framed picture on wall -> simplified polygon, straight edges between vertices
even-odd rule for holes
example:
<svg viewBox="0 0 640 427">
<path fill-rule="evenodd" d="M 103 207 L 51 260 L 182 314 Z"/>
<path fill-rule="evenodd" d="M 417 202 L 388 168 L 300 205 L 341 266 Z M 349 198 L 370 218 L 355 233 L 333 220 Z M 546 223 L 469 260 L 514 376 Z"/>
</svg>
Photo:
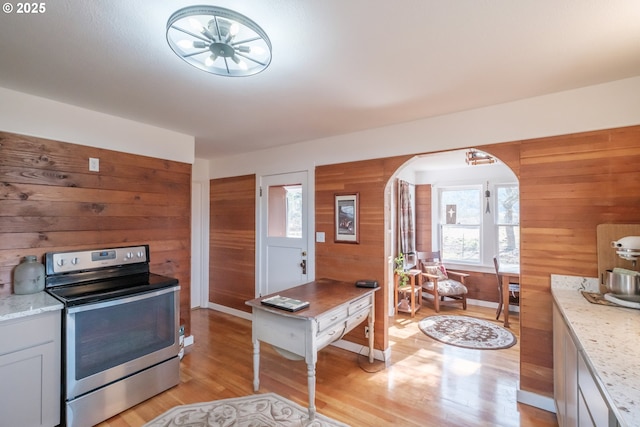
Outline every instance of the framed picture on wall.
<svg viewBox="0 0 640 427">
<path fill-rule="evenodd" d="M 359 243 L 359 193 L 335 193 L 335 242 L 348 243 Z"/>
</svg>

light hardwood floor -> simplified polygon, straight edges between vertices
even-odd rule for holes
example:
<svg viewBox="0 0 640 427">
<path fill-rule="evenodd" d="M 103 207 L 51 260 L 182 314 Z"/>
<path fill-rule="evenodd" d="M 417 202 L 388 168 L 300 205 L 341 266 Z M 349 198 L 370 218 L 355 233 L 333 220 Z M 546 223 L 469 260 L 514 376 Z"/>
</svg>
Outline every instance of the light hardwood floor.
<svg viewBox="0 0 640 427">
<path fill-rule="evenodd" d="M 318 354 L 316 404 L 318 412 L 353 426 L 405 426 L 409 427 L 428 426 L 558 426 L 554 414 L 516 402 L 519 359 L 519 343 L 507 350 L 469 350 L 439 343 L 424 335 L 417 326 L 419 320 L 435 313 L 426 303 L 413 320 L 403 313 L 391 319 L 390 339 L 391 359 L 387 364 L 377 361 L 370 365 L 365 357 L 331 346 Z M 100 427 L 138 427 L 176 405 L 215 400 L 252 394 L 252 358 L 251 327 L 249 321 L 208 309 L 198 309 L 191 312 L 192 331 L 195 341 L 181 362 L 181 384 L 102 423 Z M 260 392 L 274 392 L 307 407 L 306 367 L 304 362 L 291 362 L 281 357 L 266 344 L 261 345 L 261 377 Z M 469 305 L 467 312 L 451 307 L 441 308 L 441 314 L 465 314 L 495 322 L 495 310 Z M 511 330 L 518 335 L 519 323 L 518 314 L 512 315 Z"/>
</svg>

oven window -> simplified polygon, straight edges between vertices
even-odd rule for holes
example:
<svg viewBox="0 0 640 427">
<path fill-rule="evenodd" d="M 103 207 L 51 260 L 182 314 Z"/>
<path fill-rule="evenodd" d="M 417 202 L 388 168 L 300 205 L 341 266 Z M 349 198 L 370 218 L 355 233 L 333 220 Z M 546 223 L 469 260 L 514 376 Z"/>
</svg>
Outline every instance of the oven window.
<svg viewBox="0 0 640 427">
<path fill-rule="evenodd" d="M 78 380 L 160 350 L 174 344 L 177 330 L 175 323 L 175 292 L 165 294 L 146 299 L 75 313 L 75 349 L 76 379 Z"/>
</svg>

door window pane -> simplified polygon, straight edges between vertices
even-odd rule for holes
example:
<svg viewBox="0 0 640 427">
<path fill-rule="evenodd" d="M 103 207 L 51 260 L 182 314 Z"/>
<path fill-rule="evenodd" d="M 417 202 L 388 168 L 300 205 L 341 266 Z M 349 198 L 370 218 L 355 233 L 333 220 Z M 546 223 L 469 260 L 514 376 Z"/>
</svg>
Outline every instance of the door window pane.
<svg viewBox="0 0 640 427">
<path fill-rule="evenodd" d="M 268 189 L 268 236 L 275 237 L 302 238 L 302 184 L 294 184 L 292 185 L 286 185 L 270 186 Z"/>
</svg>

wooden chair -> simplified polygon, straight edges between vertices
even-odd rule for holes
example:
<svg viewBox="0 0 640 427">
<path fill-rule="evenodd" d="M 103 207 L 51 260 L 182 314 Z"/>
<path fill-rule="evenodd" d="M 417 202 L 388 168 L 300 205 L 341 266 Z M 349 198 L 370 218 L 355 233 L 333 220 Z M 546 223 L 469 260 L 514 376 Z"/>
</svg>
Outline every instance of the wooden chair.
<svg viewBox="0 0 640 427">
<path fill-rule="evenodd" d="M 465 279 L 469 274 L 447 270 L 441 262 L 440 251 L 434 252 L 417 252 L 418 263 L 422 272 L 421 275 L 421 287 L 423 291 L 432 295 L 434 304 L 435 311 L 439 312 L 441 302 L 445 302 L 445 298 L 462 303 L 462 307 L 466 310 L 467 306 L 467 301 L 466 296 L 468 290 L 464 283 Z M 454 276 L 456 280 L 449 277 Z"/>
<path fill-rule="evenodd" d="M 497 279 L 497 283 L 499 299 L 498 306 L 496 313 L 496 320 L 499 319 L 501 312 L 503 308 L 503 292 L 502 277 L 499 271 L 499 265 L 498 258 L 494 257 L 493 259 L 496 277 Z M 520 292 L 520 285 L 516 283 L 509 283 L 509 292 L 515 294 Z M 508 307 L 505 309 L 508 310 Z"/>
</svg>

